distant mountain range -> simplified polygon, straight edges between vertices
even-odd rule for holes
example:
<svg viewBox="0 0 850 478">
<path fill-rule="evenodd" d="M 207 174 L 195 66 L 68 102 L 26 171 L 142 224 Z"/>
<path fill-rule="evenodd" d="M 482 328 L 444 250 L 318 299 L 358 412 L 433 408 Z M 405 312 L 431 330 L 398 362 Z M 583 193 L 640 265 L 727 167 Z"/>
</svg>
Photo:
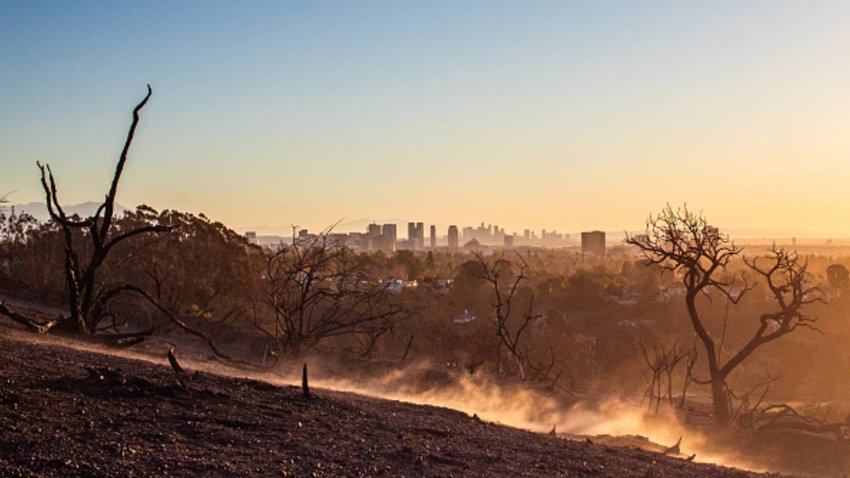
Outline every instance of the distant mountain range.
<svg viewBox="0 0 850 478">
<path fill-rule="evenodd" d="M 26 213 L 34 217 L 41 222 L 48 221 L 49 215 L 45 203 L 34 202 L 23 204 L 3 205 L 3 209 L 10 212 L 13 208 L 16 214 Z M 70 216 L 76 214 L 82 217 L 88 217 L 94 215 L 100 205 L 101 204 L 90 201 L 79 204 L 63 206 L 63 210 Z M 115 214 L 120 215 L 127 209 L 119 204 L 115 204 Z"/>
</svg>

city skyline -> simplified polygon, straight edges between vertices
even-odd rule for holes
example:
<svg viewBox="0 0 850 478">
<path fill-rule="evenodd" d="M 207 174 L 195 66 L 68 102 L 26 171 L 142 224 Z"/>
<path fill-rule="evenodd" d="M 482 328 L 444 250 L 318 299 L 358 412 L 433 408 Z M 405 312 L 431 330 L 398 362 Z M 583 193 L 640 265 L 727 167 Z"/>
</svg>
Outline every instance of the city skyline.
<svg viewBox="0 0 850 478">
<path fill-rule="evenodd" d="M 311 231 L 319 231 L 332 227 L 332 231 L 344 233 L 359 233 L 365 231 L 370 224 L 393 225 L 404 231 L 410 221 L 398 218 L 384 219 L 370 219 L 362 218 L 351 221 L 340 220 L 331 225 L 321 225 L 317 227 L 304 226 L 293 222 L 276 226 L 234 226 L 226 224 L 230 228 L 240 233 L 253 232 L 261 236 L 292 237 L 293 227 L 297 230 L 306 228 Z M 807 231 L 790 227 L 770 229 L 738 228 L 730 228 L 718 225 L 720 230 L 734 239 L 743 240 L 789 240 L 793 238 L 820 240 L 821 239 L 850 240 L 850 234 L 839 231 Z M 14 209 L 19 213 L 24 212 L 34 216 L 41 221 L 49 220 L 44 203 L 36 202 L 23 204 L 9 203 L 0 205 L 0 209 L 9 212 Z M 520 226 L 515 230 L 506 227 L 501 229 L 521 237 L 527 230 L 536 233 L 553 232 L 577 236 L 582 232 L 598 229 L 591 226 L 585 229 L 561 230 L 550 228 L 542 228 L 534 229 Z M 97 206 L 94 202 L 66 205 L 66 210 L 83 215 L 92 214 Z M 642 226 L 632 228 L 601 229 L 613 237 L 621 237 L 625 232 L 638 234 L 643 232 Z M 434 225 L 441 231 L 447 230 L 452 224 L 447 222 L 430 223 L 425 220 L 425 224 Z M 461 227 L 476 227 L 486 224 L 501 226 L 492 222 L 480 222 L 465 225 L 453 224 Z M 126 207 L 117 203 L 116 213 L 120 214 Z M 447 235 L 442 233 L 437 236 L 444 240 Z M 202 211 L 183 211 L 185 212 L 202 213 Z M 405 240 L 407 236 L 397 236 Z M 213 216 L 211 220 L 219 220 Z"/>
</svg>

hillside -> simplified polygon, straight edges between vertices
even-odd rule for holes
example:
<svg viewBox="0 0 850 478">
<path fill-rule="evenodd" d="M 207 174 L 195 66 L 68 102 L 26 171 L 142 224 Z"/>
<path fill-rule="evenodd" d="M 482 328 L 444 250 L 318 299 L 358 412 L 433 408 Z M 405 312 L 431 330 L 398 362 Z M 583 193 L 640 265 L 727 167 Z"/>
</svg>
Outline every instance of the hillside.
<svg viewBox="0 0 850 478">
<path fill-rule="evenodd" d="M 219 476 L 223 475 L 314 476 L 759 476 L 746 472 L 696 463 L 633 449 L 611 447 L 547 436 L 484 422 L 456 411 L 317 389 L 309 399 L 302 397 L 300 389 L 204 373 L 175 374 L 169 366 L 66 348 L 56 344 L 32 344 L 26 335 L 4 328 L 0 330 L 0 475 L 6 476 Z"/>
</svg>

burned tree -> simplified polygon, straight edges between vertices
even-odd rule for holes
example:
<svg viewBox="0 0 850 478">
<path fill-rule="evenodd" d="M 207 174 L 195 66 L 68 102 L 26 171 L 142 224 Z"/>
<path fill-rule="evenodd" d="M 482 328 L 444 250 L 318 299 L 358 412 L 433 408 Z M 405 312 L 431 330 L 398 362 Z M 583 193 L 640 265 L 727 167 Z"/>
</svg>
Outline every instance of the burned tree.
<svg viewBox="0 0 850 478">
<path fill-rule="evenodd" d="M 293 243 L 266 251 L 260 283 L 260 297 L 254 308 L 255 326 L 271 338 L 266 354 L 279 358 L 283 356 L 298 356 L 308 349 L 327 339 L 340 338 L 365 341 L 364 347 L 373 347 L 380 336 L 390 331 L 402 312 L 402 307 L 385 286 L 373 278 L 350 249 L 333 241 L 326 231 L 313 237 L 293 239 Z"/>
<path fill-rule="evenodd" d="M 41 322 L 16 314 L 11 314 L 4 308 L 0 312 L 23 324 L 32 330 L 43 333 L 55 328 L 89 334 L 100 331 L 98 325 L 107 315 L 104 311 L 108 302 L 127 289 L 126 285 L 110 288 L 103 287 L 97 274 L 112 250 L 119 244 L 138 236 L 172 231 L 170 226 L 155 224 L 125 230 L 114 227 L 115 202 L 119 184 L 139 120 L 139 113 L 149 100 L 152 92 L 148 84 L 146 97 L 133 109 L 131 124 L 108 191 L 94 215 L 87 218 L 68 215 L 60 204 L 57 184 L 50 166 L 38 163 L 48 212 L 52 221 L 61 229 L 64 240 L 64 274 L 67 291 L 68 314 L 47 322 Z"/>
<path fill-rule="evenodd" d="M 765 280 L 777 309 L 760 315 L 757 329 L 738 351 L 724 362 L 714 335 L 708 330 L 706 321 L 698 306 L 698 296 L 710 297 L 712 292 L 718 293 L 732 304 L 737 304 L 749 289 L 743 278 L 729 277 L 728 265 L 742 253 L 742 249 L 708 223 L 702 215 L 695 214 L 686 208 L 675 210 L 668 205 L 658 216 L 648 218 L 645 234 L 627 236 L 626 243 L 636 246 L 649 263 L 679 275 L 685 288 L 685 301 L 691 324 L 706 353 L 715 420 L 723 425 L 730 421 L 732 409 L 727 379 L 731 372 L 762 346 L 801 328 L 814 329 L 815 319 L 804 313 L 805 306 L 820 300 L 819 289 L 809 284 L 806 264 L 793 253 L 773 246 L 768 257 L 744 261 L 755 274 Z"/>
<path fill-rule="evenodd" d="M 499 346 L 497 353 L 497 361 L 501 358 L 501 347 L 505 348 L 516 366 L 518 375 L 522 381 L 534 377 L 547 381 L 554 365 L 554 354 L 548 365 L 544 367 L 533 363 L 530 350 L 526 338 L 526 333 L 531 325 L 541 319 L 542 315 L 535 312 L 534 303 L 535 299 L 533 290 L 527 288 L 528 295 L 523 294 L 522 301 L 519 293 L 524 282 L 528 280 L 528 263 L 518 254 L 518 270 L 514 272 L 514 263 L 502 256 L 491 262 L 479 253 L 474 253 L 478 266 L 474 272 L 477 277 L 484 281 L 490 293 L 491 301 L 490 306 L 492 310 L 491 320 L 494 326 Z"/>
<path fill-rule="evenodd" d="M 660 407 L 665 398 L 673 406 L 673 376 L 680 362 L 689 357 L 689 351 L 681 348 L 677 342 L 670 347 L 656 346 L 650 350 L 642 341 L 639 346 L 644 357 L 646 365 L 650 372 L 650 382 L 644 395 L 648 400 L 650 409 L 655 405 L 655 415 L 659 412 Z"/>
</svg>

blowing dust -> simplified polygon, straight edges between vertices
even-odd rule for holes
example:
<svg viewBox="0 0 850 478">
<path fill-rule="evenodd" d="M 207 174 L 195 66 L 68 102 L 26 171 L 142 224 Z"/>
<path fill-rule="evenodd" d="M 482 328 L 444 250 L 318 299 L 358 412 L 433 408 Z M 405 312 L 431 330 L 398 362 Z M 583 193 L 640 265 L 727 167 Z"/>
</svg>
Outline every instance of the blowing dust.
<svg viewBox="0 0 850 478">
<path fill-rule="evenodd" d="M 557 400 L 545 392 L 514 385 L 499 384 L 482 377 L 457 374 L 442 380 L 429 380 L 427 366 L 409 366 L 402 370 L 394 370 L 366 378 L 335 377 L 328 368 L 316 367 L 310 378 L 311 387 L 458 410 L 486 421 L 540 433 L 548 433 L 554 428 L 557 434 L 565 438 L 597 437 L 600 443 L 639 447 L 653 451 L 660 451 L 682 439 L 679 454 L 683 456 L 696 455 L 694 461 L 728 466 L 754 471 L 768 471 L 734 454 L 713 452 L 705 435 L 685 426 L 672 410 L 662 408 L 657 415 L 648 412 L 645 405 L 616 398 L 603 398 L 567 403 Z M 196 356 L 182 356 L 181 361 L 186 368 L 231 377 L 259 380 L 278 385 L 300 385 L 300 368 L 273 372 L 254 372 L 233 368 Z M 20 340 L 69 348 L 165 365 L 164 352 L 152 357 L 153 349 L 162 349 L 162 345 L 150 348 L 145 352 L 109 349 L 104 347 L 55 337 L 11 332 Z"/>
<path fill-rule="evenodd" d="M 662 408 L 657 415 L 649 413 L 645 405 L 617 398 L 600 398 L 592 402 L 585 400 L 566 404 L 543 391 L 495 383 L 484 378 L 466 375 L 457 376 L 450 384 L 443 383 L 427 386 L 417 379 L 421 371 L 416 367 L 409 367 L 364 380 L 359 379 L 316 377 L 310 379 L 311 384 L 321 388 L 419 404 L 449 408 L 477 416 L 483 420 L 540 433 L 548 433 L 554 428 L 557 434 L 571 438 L 607 436 L 599 442 L 635 446 L 654 451 L 662 451 L 682 438 L 679 455 L 685 456 L 696 455 L 693 461 L 716 464 L 754 471 L 768 471 L 742 457 L 711 449 L 708 439 L 702 434 L 687 427 L 671 409 Z"/>
</svg>

